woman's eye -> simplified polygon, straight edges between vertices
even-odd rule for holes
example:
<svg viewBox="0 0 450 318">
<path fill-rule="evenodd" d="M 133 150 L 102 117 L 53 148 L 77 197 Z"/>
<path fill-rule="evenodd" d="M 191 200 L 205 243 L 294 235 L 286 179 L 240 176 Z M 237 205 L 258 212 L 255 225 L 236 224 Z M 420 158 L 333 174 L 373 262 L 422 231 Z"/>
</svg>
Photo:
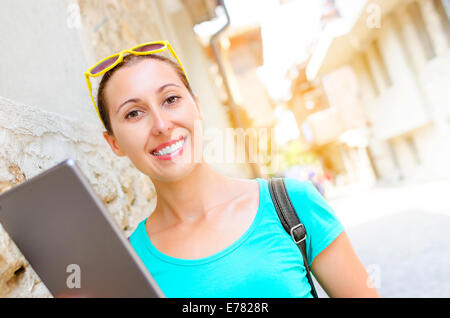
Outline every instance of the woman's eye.
<svg viewBox="0 0 450 318">
<path fill-rule="evenodd" d="M 166 98 L 164 102 L 165 105 L 170 105 L 175 103 L 179 98 L 179 96 L 171 96 L 167 98 Z"/>
<path fill-rule="evenodd" d="M 131 117 L 138 117 L 133 115 L 134 113 L 135 114 L 136 114 L 141 111 L 138 110 L 134 110 L 130 112 L 124 117 L 127 119 L 131 116 L 129 115 L 132 115 Z"/>
</svg>

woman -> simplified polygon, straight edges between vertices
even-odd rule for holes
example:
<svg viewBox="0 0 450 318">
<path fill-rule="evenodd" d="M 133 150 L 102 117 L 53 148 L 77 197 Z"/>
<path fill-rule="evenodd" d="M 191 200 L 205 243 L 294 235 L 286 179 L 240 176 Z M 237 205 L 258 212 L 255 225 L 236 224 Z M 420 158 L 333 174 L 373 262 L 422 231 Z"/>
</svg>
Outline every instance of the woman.
<svg viewBox="0 0 450 318">
<path fill-rule="evenodd" d="M 251 180 L 223 176 L 202 160 L 193 160 L 201 137 L 201 130 L 194 128 L 204 118 L 199 102 L 190 85 L 181 65 L 157 54 L 137 55 L 134 50 L 125 50 L 130 54 L 104 74 L 98 90 L 98 112 L 105 127 L 104 137 L 117 156 L 128 156 L 132 163 L 152 180 L 157 194 L 156 208 L 139 225 L 130 237 L 131 244 L 167 297 L 311 297 L 311 289 L 306 277 L 301 255 L 296 245 L 282 227 L 270 198 L 267 180 L 258 178 Z M 300 216 L 308 234 L 306 241 L 308 261 L 317 280 L 330 297 L 378 297 L 377 291 L 369 286 L 370 280 L 341 225 L 331 209 L 311 183 L 286 178 L 286 187 L 296 211 L 302 211 Z"/>
</svg>

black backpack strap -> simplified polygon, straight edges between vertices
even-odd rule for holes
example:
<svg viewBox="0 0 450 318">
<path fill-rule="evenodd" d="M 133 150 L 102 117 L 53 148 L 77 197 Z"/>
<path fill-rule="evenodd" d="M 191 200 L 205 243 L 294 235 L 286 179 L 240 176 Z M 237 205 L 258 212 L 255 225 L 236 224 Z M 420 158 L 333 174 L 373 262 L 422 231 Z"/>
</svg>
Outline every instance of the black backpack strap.
<svg viewBox="0 0 450 318">
<path fill-rule="evenodd" d="M 307 278 L 311 286 L 311 292 L 314 298 L 318 298 L 311 275 L 307 259 L 306 246 L 306 230 L 304 226 L 300 221 L 298 216 L 290 200 L 285 186 L 284 179 L 280 177 L 269 179 L 269 188 L 271 197 L 278 215 L 285 230 L 289 233 L 300 250 L 303 258 L 303 261 L 306 271 Z"/>
</svg>

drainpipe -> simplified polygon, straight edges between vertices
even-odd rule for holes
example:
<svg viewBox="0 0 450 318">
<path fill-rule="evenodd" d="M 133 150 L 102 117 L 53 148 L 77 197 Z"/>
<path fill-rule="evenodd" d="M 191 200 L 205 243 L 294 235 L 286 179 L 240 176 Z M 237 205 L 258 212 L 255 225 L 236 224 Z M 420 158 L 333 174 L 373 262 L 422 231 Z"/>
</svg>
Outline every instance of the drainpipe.
<svg viewBox="0 0 450 318">
<path fill-rule="evenodd" d="M 228 103 L 231 111 L 231 115 L 237 127 L 234 128 L 244 128 L 242 120 L 238 110 L 239 106 L 236 102 L 231 88 L 229 78 L 224 63 L 224 59 L 222 55 L 220 44 L 220 40 L 223 33 L 230 25 L 230 19 L 228 11 L 225 5 L 224 0 L 218 0 L 219 5 L 223 7 L 226 17 L 226 23 L 216 32 L 211 36 L 210 41 L 214 57 L 218 65 L 218 69 L 221 76 L 223 80 L 224 85 L 228 98 Z M 248 163 L 252 171 L 253 178 L 260 177 L 260 173 L 258 165 L 255 163 Z M 248 147 L 248 143 L 244 141 L 245 151 L 248 159 L 249 152 Z"/>
</svg>

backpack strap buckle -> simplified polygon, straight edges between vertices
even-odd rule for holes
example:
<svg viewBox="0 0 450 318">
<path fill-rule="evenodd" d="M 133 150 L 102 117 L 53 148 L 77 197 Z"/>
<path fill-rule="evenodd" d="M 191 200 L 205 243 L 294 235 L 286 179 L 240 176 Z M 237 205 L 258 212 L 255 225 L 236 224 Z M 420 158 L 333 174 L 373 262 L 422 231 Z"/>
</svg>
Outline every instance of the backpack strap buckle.
<svg viewBox="0 0 450 318">
<path fill-rule="evenodd" d="M 295 226 L 290 229 L 290 234 L 296 244 L 298 244 L 305 240 L 307 235 L 306 236 L 306 231 L 304 225 L 301 223 Z M 299 231 L 296 231 L 297 230 Z M 295 231 L 297 232 L 294 232 Z"/>
</svg>

